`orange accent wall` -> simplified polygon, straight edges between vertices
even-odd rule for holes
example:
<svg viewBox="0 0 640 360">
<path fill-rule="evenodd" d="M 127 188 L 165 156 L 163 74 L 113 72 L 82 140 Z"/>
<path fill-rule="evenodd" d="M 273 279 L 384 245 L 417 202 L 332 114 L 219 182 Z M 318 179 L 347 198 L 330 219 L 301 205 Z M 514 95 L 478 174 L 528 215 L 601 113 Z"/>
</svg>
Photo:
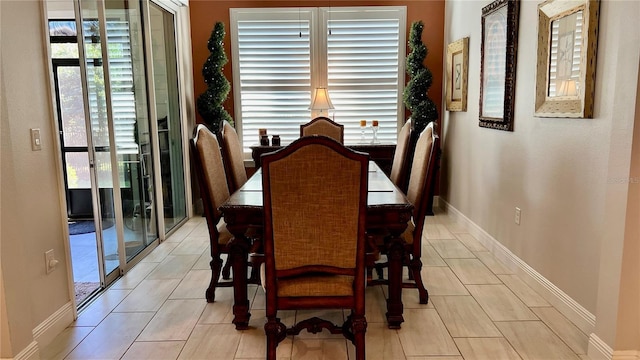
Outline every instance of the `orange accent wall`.
<svg viewBox="0 0 640 360">
<path fill-rule="evenodd" d="M 407 26 L 406 37 L 408 41 L 409 30 L 412 22 L 422 20 L 425 26 L 423 32 L 422 38 L 428 50 L 428 54 L 425 60 L 425 66 L 431 70 L 433 75 L 433 83 L 429 90 L 429 96 L 436 104 L 439 114 L 442 119 L 442 94 L 444 38 L 444 1 L 386 0 L 372 0 L 368 1 L 348 0 L 319 1 L 305 0 L 292 1 L 288 0 L 238 0 L 234 1 L 218 0 L 212 1 L 190 0 L 191 33 L 194 76 L 194 93 L 196 97 L 207 89 L 201 74 L 202 66 L 209 55 L 207 43 L 214 25 L 218 21 L 222 21 L 225 25 L 226 34 L 224 42 L 225 51 L 229 59 L 229 63 L 224 67 L 224 73 L 228 80 L 232 83 L 232 72 L 230 38 L 230 23 L 229 8 L 287 7 L 389 6 L 407 6 Z M 234 102 L 232 89 L 225 104 L 225 108 L 234 118 Z M 202 121 L 198 113 L 197 122 Z"/>
</svg>

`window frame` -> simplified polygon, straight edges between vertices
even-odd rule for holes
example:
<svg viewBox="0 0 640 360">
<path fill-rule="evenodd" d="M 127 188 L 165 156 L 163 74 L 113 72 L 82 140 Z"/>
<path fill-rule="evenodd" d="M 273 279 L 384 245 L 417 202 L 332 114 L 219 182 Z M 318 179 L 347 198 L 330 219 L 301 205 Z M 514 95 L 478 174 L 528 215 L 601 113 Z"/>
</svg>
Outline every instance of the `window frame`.
<svg viewBox="0 0 640 360">
<path fill-rule="evenodd" d="M 397 95 L 395 130 L 397 134 L 404 122 L 404 108 L 403 95 L 405 83 L 406 41 L 406 6 L 364 6 L 358 7 L 278 8 L 230 8 L 230 29 L 233 84 L 240 84 L 239 50 L 238 43 L 238 21 L 249 20 L 269 20 L 279 14 L 288 19 L 309 20 L 310 64 L 310 97 L 316 87 L 326 87 L 329 81 L 328 77 L 327 36 L 321 34 L 328 34 L 328 22 L 342 18 L 355 20 L 360 19 L 383 19 L 390 18 L 390 14 L 397 16 L 398 24 L 398 65 L 396 91 Z M 244 127 L 242 115 L 242 86 L 232 86 L 234 104 L 236 131 L 244 145 Z M 251 153 L 245 149 L 245 160 L 251 160 Z M 256 145 L 259 137 L 256 133 Z"/>
</svg>

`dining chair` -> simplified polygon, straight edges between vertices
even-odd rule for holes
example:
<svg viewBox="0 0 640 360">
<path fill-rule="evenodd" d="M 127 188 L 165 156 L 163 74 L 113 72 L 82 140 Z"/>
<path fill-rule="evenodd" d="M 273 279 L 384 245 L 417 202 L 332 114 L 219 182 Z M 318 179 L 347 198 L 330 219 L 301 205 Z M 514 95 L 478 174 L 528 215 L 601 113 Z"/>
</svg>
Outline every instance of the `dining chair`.
<svg viewBox="0 0 640 360">
<path fill-rule="evenodd" d="M 266 323 L 267 359 L 275 359 L 277 345 L 289 335 L 297 335 L 304 329 L 316 333 L 326 329 L 333 334 L 341 334 L 355 344 L 357 360 L 365 360 L 365 335 L 367 324 L 365 316 L 365 223 L 368 183 L 368 155 L 347 149 L 335 140 L 323 136 L 301 137 L 283 150 L 262 156 L 265 267 L 263 274 L 266 297 Z M 288 329 L 277 316 L 278 310 L 294 310 L 298 309 L 351 309 L 350 313 L 342 327 L 316 317 L 300 321 Z"/>
<path fill-rule="evenodd" d="M 342 144 L 344 143 L 344 125 L 339 124 L 328 118 L 320 116 L 315 118 L 309 122 L 305 124 L 300 125 L 300 137 L 308 136 L 313 135 L 323 135 L 332 138 Z"/>
<path fill-rule="evenodd" d="M 398 134 L 398 138 L 391 169 L 390 176 L 391 181 L 406 194 L 407 186 L 407 180 L 411 163 L 412 151 L 410 153 L 411 125 L 411 120 L 408 120 L 403 126 Z"/>
<path fill-rule="evenodd" d="M 228 185 L 218 140 L 214 134 L 203 125 L 199 123 L 194 130 L 194 135 L 190 142 L 196 171 L 198 178 L 205 216 L 209 232 L 211 261 L 210 265 L 212 273 L 210 283 L 205 295 L 208 302 L 215 302 L 215 288 L 223 286 L 232 286 L 232 282 L 218 282 L 222 265 L 221 254 L 228 254 L 228 244 L 233 236 L 227 229 L 222 213 L 218 209 L 230 196 Z"/>
<path fill-rule="evenodd" d="M 228 121 L 224 120 L 221 124 L 220 135 L 220 140 L 222 147 L 223 159 L 228 181 L 230 193 L 232 193 L 239 189 L 248 179 L 244 163 L 244 156 L 243 147 L 235 129 Z"/>
<path fill-rule="evenodd" d="M 406 197 L 414 205 L 412 217 L 409 221 L 407 228 L 401 236 L 403 240 L 405 255 L 404 266 L 408 267 L 410 281 L 403 283 L 401 287 L 412 288 L 418 288 L 420 304 L 428 304 L 428 292 L 424 285 L 421 275 L 422 263 L 421 259 L 422 245 L 422 235 L 429 204 L 429 199 L 433 194 L 437 171 L 440 151 L 440 140 L 435 130 L 435 125 L 432 121 L 420 134 L 416 142 Z M 376 236 L 373 240 L 376 244 L 380 253 L 385 254 L 384 236 Z M 381 269 L 387 265 L 386 263 L 374 263 L 379 276 L 383 273 Z M 388 283 L 388 281 L 370 281 L 370 284 Z"/>
</svg>

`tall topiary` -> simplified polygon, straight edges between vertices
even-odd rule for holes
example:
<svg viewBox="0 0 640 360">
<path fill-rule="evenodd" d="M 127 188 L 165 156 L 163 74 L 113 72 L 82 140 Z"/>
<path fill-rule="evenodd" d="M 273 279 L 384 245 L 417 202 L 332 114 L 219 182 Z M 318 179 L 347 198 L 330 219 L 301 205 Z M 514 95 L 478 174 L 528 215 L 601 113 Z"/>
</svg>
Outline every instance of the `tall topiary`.
<svg viewBox="0 0 640 360">
<path fill-rule="evenodd" d="M 223 41 L 225 34 L 224 24 L 221 21 L 216 23 L 207 44 L 210 54 L 203 66 L 202 73 L 204 80 L 208 87 L 206 91 L 199 96 L 197 100 L 197 110 L 210 130 L 218 133 L 221 121 L 226 120 L 233 124 L 233 120 L 229 113 L 223 108 L 223 102 L 227 99 L 230 89 L 230 83 L 225 77 L 222 71 L 224 66 L 228 61 L 223 46 Z"/>
<path fill-rule="evenodd" d="M 428 97 L 427 93 L 432 83 L 432 72 L 422 64 L 428 52 L 426 47 L 421 40 L 424 25 L 422 21 L 412 22 L 408 44 L 411 51 L 406 60 L 406 70 L 410 78 L 408 83 L 404 90 L 403 98 L 405 106 L 411 111 L 411 117 L 414 128 L 418 134 L 431 122 L 438 118 L 438 113 L 434 102 Z"/>
</svg>

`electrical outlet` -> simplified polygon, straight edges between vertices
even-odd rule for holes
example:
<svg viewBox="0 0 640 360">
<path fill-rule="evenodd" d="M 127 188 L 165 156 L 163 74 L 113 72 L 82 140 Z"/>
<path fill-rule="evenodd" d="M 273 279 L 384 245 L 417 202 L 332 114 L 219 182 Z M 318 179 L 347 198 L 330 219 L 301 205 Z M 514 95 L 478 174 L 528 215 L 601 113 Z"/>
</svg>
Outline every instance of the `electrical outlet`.
<svg viewBox="0 0 640 360">
<path fill-rule="evenodd" d="M 46 273 L 48 274 L 52 272 L 56 267 L 59 262 L 59 261 L 55 259 L 55 254 L 53 249 L 51 249 L 45 252 L 45 263 Z"/>
<path fill-rule="evenodd" d="M 517 207 L 515 209 L 515 223 L 518 225 L 520 225 L 521 217 L 521 209 Z"/>
</svg>

